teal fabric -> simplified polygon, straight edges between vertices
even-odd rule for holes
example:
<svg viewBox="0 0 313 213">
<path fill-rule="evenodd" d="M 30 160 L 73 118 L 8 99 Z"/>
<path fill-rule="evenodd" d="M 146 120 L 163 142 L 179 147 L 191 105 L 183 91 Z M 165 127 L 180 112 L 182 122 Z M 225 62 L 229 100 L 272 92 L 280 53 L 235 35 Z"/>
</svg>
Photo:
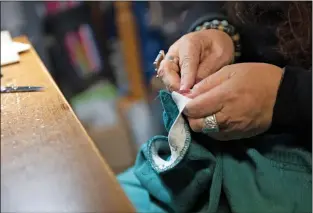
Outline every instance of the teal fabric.
<svg viewBox="0 0 313 213">
<path fill-rule="evenodd" d="M 214 212 L 262 213 L 269 212 L 273 213 L 312 212 L 312 157 L 311 152 L 293 146 L 297 142 L 293 137 L 283 135 L 277 136 L 265 135 L 245 140 L 226 142 L 219 142 L 202 135 L 188 132 L 192 141 L 183 159 L 174 167 L 164 172 L 158 172 L 153 169 L 149 146 L 156 141 L 164 143 L 163 155 L 166 160 L 170 153 L 166 136 L 156 136 L 143 145 L 138 155 L 134 167 L 118 177 L 121 184 L 130 199 L 139 212 Z M 159 95 L 164 108 L 164 124 L 168 131 L 178 113 L 177 108 L 169 93 L 163 91 Z"/>
<path fill-rule="evenodd" d="M 133 171 L 133 167 L 125 172 L 119 175 L 118 178 L 119 182 L 122 183 L 122 184 L 124 191 L 138 212 L 147 213 L 164 213 L 167 212 L 163 209 L 162 209 L 161 205 L 150 196 L 148 191 L 142 186 L 140 182 L 135 175 Z"/>
</svg>

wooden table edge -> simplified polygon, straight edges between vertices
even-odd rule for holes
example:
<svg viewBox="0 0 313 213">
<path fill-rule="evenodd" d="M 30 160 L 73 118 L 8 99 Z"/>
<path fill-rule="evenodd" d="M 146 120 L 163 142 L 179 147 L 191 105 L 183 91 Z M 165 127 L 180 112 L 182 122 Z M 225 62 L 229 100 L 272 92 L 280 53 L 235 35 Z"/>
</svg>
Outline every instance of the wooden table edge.
<svg viewBox="0 0 313 213">
<path fill-rule="evenodd" d="M 29 44 L 31 45 L 31 49 L 27 51 L 31 51 L 36 55 L 36 59 L 40 65 L 51 82 L 55 87 L 59 94 L 62 98 L 69 108 L 69 109 L 74 116 L 75 119 L 79 125 L 81 129 L 85 134 L 89 143 L 96 154 L 97 156 L 100 160 L 103 166 L 103 167 L 107 172 L 112 181 L 114 181 L 117 187 L 116 188 L 118 192 L 124 194 L 128 201 L 129 208 L 135 212 L 134 206 L 133 206 L 117 180 L 115 175 L 111 169 L 108 165 L 105 159 L 101 154 L 99 149 L 98 149 L 93 141 L 83 126 L 78 118 L 70 105 L 59 88 L 58 86 L 53 79 L 51 75 L 48 71 L 46 67 L 40 59 L 40 58 L 37 52 L 27 37 L 27 36 L 22 35 L 22 36 L 15 37 L 14 36 L 13 41 Z"/>
</svg>

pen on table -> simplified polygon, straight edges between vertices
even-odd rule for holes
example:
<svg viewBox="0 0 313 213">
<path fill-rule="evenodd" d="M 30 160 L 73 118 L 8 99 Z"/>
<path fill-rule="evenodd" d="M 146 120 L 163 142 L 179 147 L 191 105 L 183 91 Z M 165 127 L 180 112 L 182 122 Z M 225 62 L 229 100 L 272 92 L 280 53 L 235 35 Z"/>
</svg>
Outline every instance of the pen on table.
<svg viewBox="0 0 313 213">
<path fill-rule="evenodd" d="M 23 92 L 32 92 L 41 91 L 45 88 L 38 86 L 9 86 L 5 87 L 1 86 L 1 93 L 6 93 Z"/>
</svg>

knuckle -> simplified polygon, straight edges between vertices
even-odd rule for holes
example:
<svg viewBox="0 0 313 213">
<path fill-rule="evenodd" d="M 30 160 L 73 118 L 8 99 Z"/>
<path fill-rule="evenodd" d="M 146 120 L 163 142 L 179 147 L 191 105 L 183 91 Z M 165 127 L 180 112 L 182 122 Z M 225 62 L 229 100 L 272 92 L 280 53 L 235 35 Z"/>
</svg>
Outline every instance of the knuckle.
<svg viewBox="0 0 313 213">
<path fill-rule="evenodd" d="M 200 86 L 205 85 L 206 85 L 210 84 L 211 80 L 211 78 L 209 77 L 206 78 L 202 80 L 204 81 L 200 84 Z"/>
<path fill-rule="evenodd" d="M 195 45 L 197 45 L 207 43 L 208 39 L 208 37 L 205 33 L 205 31 L 199 31 L 197 32 L 193 32 L 183 35 L 180 40 L 183 41 L 184 44 Z"/>
<path fill-rule="evenodd" d="M 185 43 L 189 43 L 191 40 L 193 36 L 193 34 L 192 33 L 188 33 L 188 34 L 183 35 L 180 40 L 184 42 Z"/>
<path fill-rule="evenodd" d="M 183 56 L 181 60 L 181 65 L 180 65 L 182 70 L 182 74 L 186 74 L 186 68 L 190 67 L 189 66 L 190 61 L 190 57 L 186 55 L 187 56 Z"/>
<path fill-rule="evenodd" d="M 196 34 L 191 33 L 183 36 L 182 37 L 180 43 L 182 44 L 184 48 L 191 49 L 198 48 L 199 44 L 200 44 L 199 39 L 196 35 Z"/>
</svg>

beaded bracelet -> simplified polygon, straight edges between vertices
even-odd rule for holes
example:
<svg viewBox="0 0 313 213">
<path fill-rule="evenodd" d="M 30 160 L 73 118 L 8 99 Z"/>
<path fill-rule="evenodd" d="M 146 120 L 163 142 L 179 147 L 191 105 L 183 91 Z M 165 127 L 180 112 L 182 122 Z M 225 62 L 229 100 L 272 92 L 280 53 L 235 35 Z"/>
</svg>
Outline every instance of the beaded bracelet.
<svg viewBox="0 0 313 213">
<path fill-rule="evenodd" d="M 216 20 L 212 20 L 214 21 L 205 22 L 201 25 L 197 26 L 194 31 L 197 31 L 207 29 L 215 29 L 220 30 L 226 33 L 231 37 L 234 44 L 235 50 L 234 58 L 232 63 L 237 60 L 241 56 L 241 52 L 240 37 L 238 33 L 236 31 L 235 27 L 229 24 L 228 21 L 224 20 L 222 21 Z"/>
</svg>

